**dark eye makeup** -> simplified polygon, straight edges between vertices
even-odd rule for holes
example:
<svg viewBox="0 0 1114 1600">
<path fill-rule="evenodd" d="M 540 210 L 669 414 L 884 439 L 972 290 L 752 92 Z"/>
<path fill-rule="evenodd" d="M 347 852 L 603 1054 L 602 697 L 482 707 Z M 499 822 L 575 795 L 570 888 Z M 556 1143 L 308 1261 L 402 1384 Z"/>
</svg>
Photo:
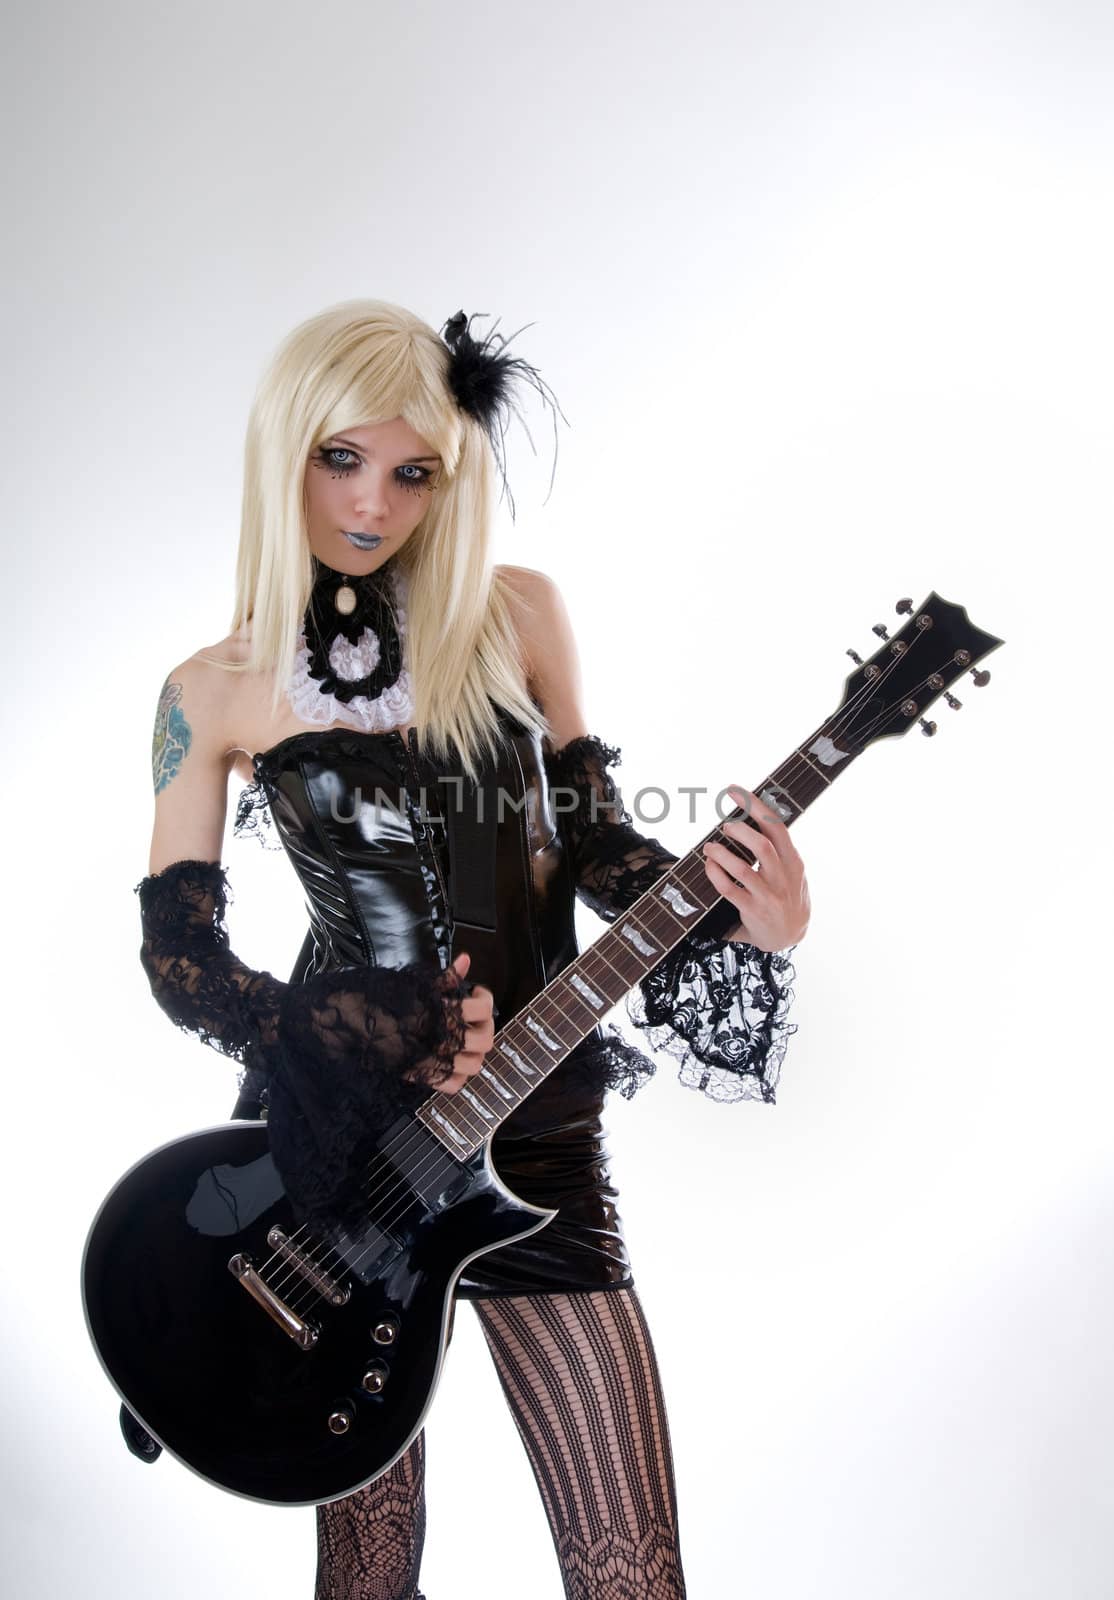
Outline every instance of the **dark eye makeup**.
<svg viewBox="0 0 1114 1600">
<path fill-rule="evenodd" d="M 321 447 L 313 457 L 314 464 L 328 471 L 335 477 L 347 476 L 360 466 L 360 459 L 353 451 L 345 447 Z M 432 471 L 415 463 L 407 463 L 395 469 L 395 479 L 403 487 L 412 491 L 421 491 L 433 476 Z M 337 458 L 348 458 L 344 461 Z"/>
</svg>

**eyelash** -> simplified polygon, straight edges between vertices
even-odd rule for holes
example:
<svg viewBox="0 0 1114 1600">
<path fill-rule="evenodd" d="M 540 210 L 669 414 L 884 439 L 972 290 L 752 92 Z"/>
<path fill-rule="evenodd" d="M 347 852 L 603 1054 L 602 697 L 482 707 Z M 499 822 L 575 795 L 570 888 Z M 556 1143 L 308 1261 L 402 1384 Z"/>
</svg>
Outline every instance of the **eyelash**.
<svg viewBox="0 0 1114 1600">
<path fill-rule="evenodd" d="M 357 469 L 360 463 L 354 452 L 346 447 L 334 447 L 320 449 L 316 458 L 317 464 L 328 470 L 335 476 L 346 476 Z M 395 470 L 396 480 L 403 488 L 414 491 L 419 491 L 426 486 L 433 475 L 431 470 L 410 462 Z M 344 464 L 330 458 L 343 454 L 354 458 L 350 461 Z M 402 476 L 409 466 L 419 473 L 421 477 Z"/>
</svg>

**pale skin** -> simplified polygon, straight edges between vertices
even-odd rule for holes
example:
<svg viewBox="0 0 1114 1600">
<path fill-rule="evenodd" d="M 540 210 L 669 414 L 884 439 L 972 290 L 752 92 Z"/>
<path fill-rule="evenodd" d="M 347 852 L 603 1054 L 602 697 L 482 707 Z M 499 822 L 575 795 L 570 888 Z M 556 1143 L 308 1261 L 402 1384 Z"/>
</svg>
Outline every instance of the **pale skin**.
<svg viewBox="0 0 1114 1600">
<path fill-rule="evenodd" d="M 225 832 L 228 779 L 234 774 L 247 782 L 254 776 L 250 756 L 307 727 L 288 707 L 274 717 L 269 708 L 270 683 L 228 674 L 203 659 L 205 654 L 243 660 L 250 640 L 234 635 L 180 663 L 168 674 L 160 693 L 152 744 L 155 816 L 148 871 L 154 875 L 176 859 L 220 860 Z M 345 429 L 318 445 L 307 463 L 303 490 L 310 550 L 331 568 L 356 576 L 367 575 L 389 560 L 416 530 L 437 487 L 441 465 L 431 444 L 401 419 Z M 741 820 L 720 823 L 721 831 L 753 851 L 758 865 L 750 866 L 725 845 L 710 841 L 705 846 L 705 870 L 716 891 L 735 906 L 740 918 L 728 937 L 771 952 L 799 942 L 809 925 L 809 894 L 803 864 L 781 819 L 737 784 L 728 792 L 758 823 L 758 830 Z M 553 750 L 588 732 L 578 651 L 563 596 L 551 578 L 533 569 L 504 565 L 498 569 L 519 602 L 516 612 L 530 689 L 549 720 Z M 494 1041 L 493 994 L 479 984 L 462 1002 L 466 1044 L 439 1090 L 454 1094 L 478 1072 Z M 359 551 L 344 536 L 345 532 L 380 533 L 384 542 L 374 551 Z M 466 975 L 471 957 L 464 951 L 451 964 L 460 976 Z"/>
</svg>

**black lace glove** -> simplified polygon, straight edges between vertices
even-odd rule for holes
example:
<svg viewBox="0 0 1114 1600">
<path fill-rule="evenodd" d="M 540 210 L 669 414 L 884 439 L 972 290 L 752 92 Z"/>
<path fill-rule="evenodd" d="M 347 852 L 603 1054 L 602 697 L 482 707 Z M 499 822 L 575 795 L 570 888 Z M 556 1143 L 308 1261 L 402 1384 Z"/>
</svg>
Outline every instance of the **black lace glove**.
<svg viewBox="0 0 1114 1600">
<path fill-rule="evenodd" d="M 464 1046 L 463 998 L 473 987 L 452 969 L 434 973 L 426 962 L 393 968 L 354 966 L 321 972 L 300 983 L 286 983 L 242 963 L 231 951 L 224 919 L 230 891 L 223 867 L 215 861 L 178 861 L 134 886 L 140 898 L 143 939 L 139 956 L 158 1004 L 177 1025 L 238 1062 L 265 1086 L 272 1154 L 293 1203 L 307 1221 L 337 1219 L 358 1200 L 358 1184 L 374 1150 L 374 1136 L 404 1111 L 411 1111 L 453 1071 L 453 1058 Z"/>
<path fill-rule="evenodd" d="M 795 974 L 788 952 L 768 952 L 724 938 L 740 919 L 730 902 L 721 898 L 632 992 L 626 1003 L 627 1015 L 653 1047 L 678 1059 L 680 1081 L 722 1101 L 759 1097 L 773 1103 L 782 1059 L 796 1025 L 786 1022 Z M 568 808 L 572 794 L 554 796 L 559 829 L 569 855 L 578 897 L 607 923 L 629 908 L 679 859 L 657 840 L 638 833 L 607 768 L 620 763 L 622 753 L 591 734 L 574 739 L 544 759 L 549 788 L 576 792 L 576 808 Z M 605 1080 L 629 1098 L 654 1069 L 653 1062 L 627 1045 Z"/>
</svg>

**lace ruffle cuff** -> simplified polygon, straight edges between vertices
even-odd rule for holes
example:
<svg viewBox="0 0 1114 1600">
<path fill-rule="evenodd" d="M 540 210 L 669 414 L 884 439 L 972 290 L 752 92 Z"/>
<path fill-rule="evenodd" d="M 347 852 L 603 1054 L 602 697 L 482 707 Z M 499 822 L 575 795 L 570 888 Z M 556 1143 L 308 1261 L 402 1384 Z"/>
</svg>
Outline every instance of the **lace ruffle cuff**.
<svg viewBox="0 0 1114 1600">
<path fill-rule="evenodd" d="M 713 1100 L 726 1102 L 758 1098 L 772 1104 L 788 1041 L 798 1026 L 786 1020 L 796 974 L 788 952 L 765 952 L 743 942 L 724 941 L 697 928 L 692 930 L 627 997 L 626 1010 L 633 1025 L 643 1031 L 651 1047 L 677 1059 L 681 1084 L 701 1091 Z"/>
<path fill-rule="evenodd" d="M 286 985 L 268 972 L 250 969 L 231 953 L 225 919 L 231 893 L 222 865 L 212 861 L 180 860 L 141 880 L 133 889 L 139 897 L 143 938 L 139 956 L 155 1000 L 177 1026 L 245 1066 L 258 1059 L 257 1045 L 275 1042 L 279 1005 Z"/>
<path fill-rule="evenodd" d="M 230 890 L 222 866 L 216 862 L 181 861 L 138 883 L 144 936 L 140 957 L 157 1002 L 178 1026 L 242 1063 L 241 1088 L 265 1093 L 272 1153 L 295 1207 L 308 1219 L 339 1215 L 370 1159 L 376 1136 L 402 1112 L 412 1110 L 450 1075 L 466 1034 L 461 1002 L 472 986 L 452 969 L 438 970 L 419 962 L 398 968 L 344 967 L 318 973 L 299 983 L 285 983 L 245 965 L 230 951 L 224 918 Z"/>
<path fill-rule="evenodd" d="M 787 1020 L 795 976 L 790 950 L 770 953 L 724 937 L 739 919 L 729 901 L 719 900 L 626 999 L 626 1015 L 652 1048 L 678 1061 L 680 1082 L 722 1102 L 756 1097 L 772 1104 L 788 1040 L 798 1028 Z M 583 735 L 546 757 L 546 770 L 553 798 L 579 898 L 609 923 L 626 910 L 679 859 L 656 840 L 638 833 L 607 768 L 621 763 L 621 751 L 593 735 Z M 594 1055 L 598 1080 L 629 1098 L 654 1070 L 653 1063 L 612 1028 Z"/>
<path fill-rule="evenodd" d="M 464 1046 L 464 1023 L 460 999 L 467 985 L 450 969 L 433 977 L 422 963 L 395 969 L 337 969 L 289 986 L 281 1007 L 278 1048 L 273 1056 L 268 1094 L 271 1152 L 294 1206 L 307 1223 L 343 1221 L 346 1211 L 361 1204 L 363 1181 L 382 1134 L 402 1113 L 412 1113 L 452 1071 L 454 1057 Z"/>
</svg>

